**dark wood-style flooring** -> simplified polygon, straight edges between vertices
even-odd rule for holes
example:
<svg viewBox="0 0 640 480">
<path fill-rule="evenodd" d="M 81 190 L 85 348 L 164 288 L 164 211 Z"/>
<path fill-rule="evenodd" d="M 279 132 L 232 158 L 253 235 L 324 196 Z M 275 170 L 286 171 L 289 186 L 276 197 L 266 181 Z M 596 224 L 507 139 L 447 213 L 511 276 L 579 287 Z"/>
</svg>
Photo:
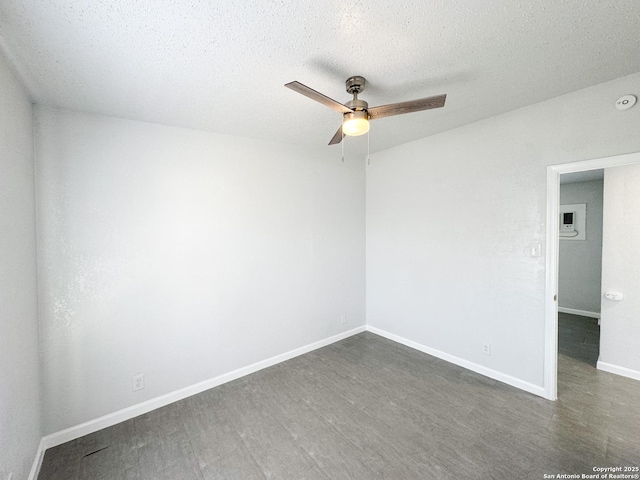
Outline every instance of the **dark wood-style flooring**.
<svg viewBox="0 0 640 480">
<path fill-rule="evenodd" d="M 369 333 L 363 333 L 117 425 L 46 451 L 39 480 L 128 480 L 379 479 L 498 479 L 503 480 L 542 479 L 545 474 L 592 474 L 594 467 L 640 466 L 640 382 L 596 370 L 598 325 L 589 319 L 560 314 L 559 400 L 548 401 Z"/>
</svg>

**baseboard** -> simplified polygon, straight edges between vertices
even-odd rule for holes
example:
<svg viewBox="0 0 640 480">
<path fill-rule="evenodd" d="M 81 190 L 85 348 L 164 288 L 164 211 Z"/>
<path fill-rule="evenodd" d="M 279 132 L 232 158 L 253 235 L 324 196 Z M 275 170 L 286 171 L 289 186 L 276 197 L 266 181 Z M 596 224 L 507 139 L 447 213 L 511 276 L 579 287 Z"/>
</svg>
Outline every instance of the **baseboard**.
<svg viewBox="0 0 640 480">
<path fill-rule="evenodd" d="M 598 312 L 594 312 L 575 309 L 563 307 L 558 307 L 557 309 L 559 313 L 564 313 L 576 315 L 593 318 L 600 319 L 602 315 Z"/>
<path fill-rule="evenodd" d="M 635 370 L 600 361 L 598 359 L 597 365 L 597 369 L 607 372 L 623 376 L 636 380 L 640 380 L 640 371 Z"/>
<path fill-rule="evenodd" d="M 207 390 L 293 358 L 336 342 L 364 331 L 366 327 L 362 326 L 356 328 L 261 361 L 213 378 L 126 408 L 43 437 L 41 444 L 45 450 L 61 444 L 122 422 Z"/>
<path fill-rule="evenodd" d="M 420 351 L 488 377 L 536 395 L 546 398 L 546 393 L 544 387 L 533 384 L 503 373 L 478 364 L 432 348 L 404 338 L 375 327 L 367 326 L 366 329 L 371 332 Z"/>
<path fill-rule="evenodd" d="M 29 475 L 27 480 L 37 480 L 42 464 L 46 448 L 45 445 L 44 438 L 42 438 L 39 443 L 35 458 Z"/>
</svg>

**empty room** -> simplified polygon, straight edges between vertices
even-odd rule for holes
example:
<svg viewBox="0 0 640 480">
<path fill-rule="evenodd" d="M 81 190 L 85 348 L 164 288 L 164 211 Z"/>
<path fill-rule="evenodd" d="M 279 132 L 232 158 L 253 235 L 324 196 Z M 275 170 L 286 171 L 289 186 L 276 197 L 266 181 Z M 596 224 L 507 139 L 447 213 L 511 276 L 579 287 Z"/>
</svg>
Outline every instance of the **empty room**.
<svg viewBox="0 0 640 480">
<path fill-rule="evenodd" d="M 640 3 L 635 0 L 388 2 L 177 0 L 168 1 L 0 0 L 0 480 L 47 480 L 486 479 L 640 479 L 640 105 Z"/>
</svg>

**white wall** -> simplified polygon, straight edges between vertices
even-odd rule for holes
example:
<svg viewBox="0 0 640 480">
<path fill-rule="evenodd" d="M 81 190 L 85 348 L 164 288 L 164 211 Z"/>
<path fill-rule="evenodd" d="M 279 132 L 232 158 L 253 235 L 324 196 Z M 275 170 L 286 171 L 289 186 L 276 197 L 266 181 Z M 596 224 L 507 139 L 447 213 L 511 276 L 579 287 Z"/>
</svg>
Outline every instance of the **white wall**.
<svg viewBox="0 0 640 480">
<path fill-rule="evenodd" d="M 586 204 L 586 240 L 559 240 L 559 254 L 558 305 L 561 307 L 595 313 L 600 313 L 602 253 L 602 210 L 603 184 L 602 180 L 562 184 L 560 188 L 560 204 Z"/>
<path fill-rule="evenodd" d="M 640 106 L 626 111 L 615 110 L 614 101 L 627 92 L 639 94 L 640 74 L 635 74 L 375 154 L 367 171 L 367 319 L 368 325 L 538 387 L 543 387 L 545 257 L 530 257 L 530 247 L 537 243 L 544 244 L 546 215 L 546 166 L 631 152 L 640 151 Z M 482 342 L 492 343 L 491 357 L 481 354 Z"/>
<path fill-rule="evenodd" d="M 631 165 L 605 169 L 604 194 L 602 292 L 615 291 L 623 293 L 625 298 L 620 301 L 613 301 L 603 298 L 602 308 L 600 352 L 598 367 L 640 379 L 640 256 L 638 250 L 640 243 L 640 165 Z"/>
<path fill-rule="evenodd" d="M 37 306 L 36 247 L 33 146 L 32 133 L 32 109 L 31 102 L 20 84 L 12 74 L 5 59 L 0 55 L 0 479 L 5 480 L 10 473 L 14 474 L 14 480 L 26 480 L 41 436 Z"/>
<path fill-rule="evenodd" d="M 36 112 L 36 152 L 38 179 L 41 332 L 44 364 L 45 432 L 51 433 L 365 324 L 365 180 L 363 159 L 342 161 L 339 151 L 330 148 L 314 151 L 282 144 L 39 107 Z M 131 379 L 136 372 L 145 373 L 146 389 L 132 393 Z M 348 314 L 346 324 L 341 324 L 342 313 Z"/>
</svg>

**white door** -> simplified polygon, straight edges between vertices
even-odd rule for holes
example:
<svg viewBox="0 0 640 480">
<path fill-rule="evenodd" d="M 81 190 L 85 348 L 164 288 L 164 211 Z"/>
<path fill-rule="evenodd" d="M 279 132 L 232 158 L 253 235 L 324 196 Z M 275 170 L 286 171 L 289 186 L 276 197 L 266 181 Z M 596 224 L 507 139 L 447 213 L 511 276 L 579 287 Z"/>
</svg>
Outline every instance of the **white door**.
<svg viewBox="0 0 640 480">
<path fill-rule="evenodd" d="M 602 291 L 600 357 L 598 363 L 600 369 L 640 379 L 640 164 L 605 168 L 603 205 Z M 616 292 L 624 295 L 622 300 L 607 299 L 606 292 Z"/>
</svg>

